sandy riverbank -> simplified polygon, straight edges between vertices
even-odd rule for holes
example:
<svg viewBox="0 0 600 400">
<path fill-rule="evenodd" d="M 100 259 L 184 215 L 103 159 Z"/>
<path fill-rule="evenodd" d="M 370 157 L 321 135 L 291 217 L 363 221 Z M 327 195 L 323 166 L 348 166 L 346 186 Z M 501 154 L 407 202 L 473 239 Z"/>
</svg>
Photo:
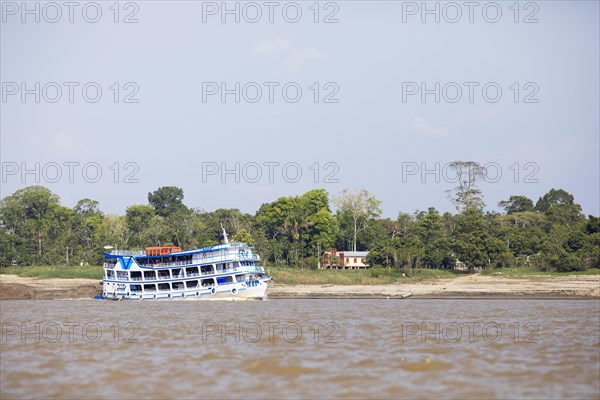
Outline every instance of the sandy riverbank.
<svg viewBox="0 0 600 400">
<path fill-rule="evenodd" d="M 441 279 L 416 283 L 384 285 L 283 285 L 274 284 L 268 292 L 270 298 L 287 297 L 370 297 L 399 297 L 408 292 L 412 292 L 415 297 L 422 296 L 493 296 L 564 297 L 576 296 L 587 297 L 600 297 L 600 276 L 587 275 L 556 277 L 545 277 L 541 276 L 512 278 L 499 276 L 486 276 L 477 274 L 451 279 Z"/>
<path fill-rule="evenodd" d="M 273 298 L 335 298 L 362 297 L 366 298 L 383 297 L 396 298 L 411 291 L 415 297 L 424 296 L 504 296 L 517 297 L 521 296 L 534 297 L 600 297 L 600 276 L 596 275 L 540 276 L 515 278 L 498 276 L 486 276 L 477 274 L 450 279 L 441 279 L 403 284 L 377 285 L 286 285 L 274 283 L 268 290 L 268 297 Z M 27 278 L 2 274 L 0 278 L 0 299 L 68 299 L 93 298 L 101 292 L 101 281 L 90 279 L 43 279 Z"/>
<path fill-rule="evenodd" d="M 70 299 L 93 298 L 101 293 L 102 289 L 102 281 L 94 279 L 41 279 L 21 277 L 14 275 L 1 274 L 0 277 L 0 300 L 15 299 Z"/>
</svg>

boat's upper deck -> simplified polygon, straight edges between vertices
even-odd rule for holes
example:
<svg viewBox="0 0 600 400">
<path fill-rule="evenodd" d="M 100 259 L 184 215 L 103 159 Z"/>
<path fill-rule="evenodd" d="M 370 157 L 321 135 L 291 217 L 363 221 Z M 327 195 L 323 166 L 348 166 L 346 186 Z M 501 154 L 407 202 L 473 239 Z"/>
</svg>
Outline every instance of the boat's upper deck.
<svg viewBox="0 0 600 400">
<path fill-rule="evenodd" d="M 161 268 L 176 267 L 190 265 L 199 265 L 217 263 L 223 263 L 239 261 L 250 261 L 252 265 L 260 260 L 259 256 L 252 251 L 253 247 L 243 243 L 231 242 L 193 250 L 170 252 L 166 254 L 157 255 L 156 248 L 152 248 L 152 255 L 148 255 L 148 250 L 116 250 L 109 253 L 105 253 L 105 268 L 115 268 L 118 260 L 121 260 L 120 264 L 128 270 L 132 263 L 123 259 L 134 259 L 136 264 L 143 268 Z"/>
<path fill-rule="evenodd" d="M 182 255 L 207 253 L 226 250 L 237 249 L 246 249 L 251 250 L 255 247 L 239 242 L 230 242 L 198 249 L 178 251 L 173 251 L 163 254 L 148 254 L 148 250 L 118 250 L 116 249 L 109 253 L 105 253 L 105 257 L 130 256 L 146 258 L 170 256 L 178 256 Z M 171 249 L 176 247 L 170 246 L 163 246 L 164 249 Z M 150 247 L 147 249 L 158 249 L 155 247 Z"/>
</svg>

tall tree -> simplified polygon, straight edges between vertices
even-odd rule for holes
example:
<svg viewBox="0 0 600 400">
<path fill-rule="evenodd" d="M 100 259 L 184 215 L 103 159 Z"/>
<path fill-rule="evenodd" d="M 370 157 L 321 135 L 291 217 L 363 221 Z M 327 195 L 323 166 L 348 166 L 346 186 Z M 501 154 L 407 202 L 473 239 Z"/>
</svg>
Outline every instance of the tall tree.
<svg viewBox="0 0 600 400">
<path fill-rule="evenodd" d="M 536 203 L 535 208 L 536 211 L 545 213 L 554 205 L 559 204 L 570 205 L 574 205 L 574 197 L 563 189 L 552 189 L 542 197 L 540 197 Z"/>
<path fill-rule="evenodd" d="M 514 213 L 523 212 L 534 211 L 534 205 L 532 200 L 524 196 L 510 196 L 509 200 L 505 200 L 498 203 L 499 207 L 503 208 L 506 214 L 510 214 Z"/>
<path fill-rule="evenodd" d="M 352 243 L 353 247 L 353 251 L 356 251 L 357 236 L 359 231 L 366 229 L 370 221 L 378 217 L 381 213 L 380 205 L 381 201 L 377 199 L 366 190 L 357 191 L 349 189 L 345 189 L 339 196 L 334 197 L 333 201 L 337 209 L 340 214 L 346 214 L 352 219 L 353 237 Z"/>
<path fill-rule="evenodd" d="M 127 208 L 125 218 L 128 231 L 129 240 L 128 244 L 131 246 L 145 246 L 149 244 L 149 239 L 145 234 L 153 221 L 151 220 L 154 216 L 154 209 L 149 205 L 132 205 Z"/>
<path fill-rule="evenodd" d="M 455 206 L 457 211 L 461 212 L 469 209 L 473 209 L 481 211 L 485 206 L 482 193 L 477 186 L 477 181 L 485 177 L 486 171 L 479 163 L 472 161 L 456 161 L 449 164 L 449 168 L 455 172 L 458 185 L 453 189 L 447 191 L 448 196 Z"/>
<path fill-rule="evenodd" d="M 173 213 L 182 212 L 188 212 L 187 208 L 183 203 L 184 194 L 182 189 L 172 186 L 161 187 L 153 192 L 148 194 L 148 202 L 154 209 L 157 215 L 164 217 L 167 217 Z"/>
<path fill-rule="evenodd" d="M 85 198 L 79 201 L 73 208 L 74 215 L 73 234 L 76 239 L 76 243 L 79 249 L 81 261 L 88 262 L 93 262 L 97 263 L 102 252 L 99 250 L 103 244 L 101 242 L 102 225 L 105 215 L 99 210 L 99 202 Z M 73 247 L 70 245 L 71 255 L 74 256 Z"/>
<path fill-rule="evenodd" d="M 574 224 L 581 223 L 584 217 L 580 205 L 575 203 L 573 195 L 561 189 L 552 189 L 537 201 L 535 208 L 538 211 L 546 214 L 551 222 L 557 224 Z"/>
<path fill-rule="evenodd" d="M 52 253 L 50 248 L 56 243 L 50 242 L 46 245 L 46 241 L 49 236 L 60 236 L 56 231 L 62 229 L 57 216 L 62 213 L 63 209 L 59 202 L 59 197 L 43 186 L 31 186 L 16 191 L 14 194 L 3 199 L 0 204 L 0 218 L 3 228 L 9 233 L 18 235 L 33 245 L 37 256 L 33 259 L 38 262 L 43 261 L 45 255 Z M 22 254 L 23 260 L 30 259 L 30 249 Z"/>
<path fill-rule="evenodd" d="M 453 262 L 452 257 L 451 242 L 449 237 L 444 229 L 443 218 L 435 208 L 429 208 L 427 214 L 420 218 L 417 225 L 416 230 L 423 244 L 423 261 L 426 267 L 438 268 L 447 267 Z"/>
</svg>

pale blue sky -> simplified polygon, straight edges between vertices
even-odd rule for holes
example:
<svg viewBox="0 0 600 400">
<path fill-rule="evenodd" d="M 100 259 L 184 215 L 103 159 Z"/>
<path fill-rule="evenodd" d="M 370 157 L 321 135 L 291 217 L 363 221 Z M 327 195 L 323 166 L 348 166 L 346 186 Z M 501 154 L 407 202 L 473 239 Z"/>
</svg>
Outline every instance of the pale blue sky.
<svg viewBox="0 0 600 400">
<path fill-rule="evenodd" d="M 418 174 L 402 180 L 402 163 L 425 163 L 430 168 L 460 159 L 497 164 L 503 171 L 498 182 L 481 184 L 489 210 L 497 210 L 496 203 L 518 193 L 536 199 L 554 187 L 571 192 L 587 214 L 599 215 L 599 84 L 599 3 L 595 1 L 536 1 L 538 24 L 521 22 L 534 9 L 520 10 L 519 23 L 514 22 L 513 2 L 499 2 L 503 13 L 498 23 L 487 23 L 478 7 L 470 24 L 466 7 L 458 23 L 421 21 L 420 14 L 402 16 L 408 2 L 337 1 L 336 24 L 313 23 L 312 1 L 299 3 L 304 13 L 297 24 L 285 22 L 279 6 L 269 24 L 266 6 L 258 23 L 220 21 L 220 15 L 203 17 L 203 2 L 138 2 L 135 24 L 113 23 L 112 2 L 99 2 L 103 12 L 99 23 L 87 23 L 78 8 L 69 24 L 66 7 L 59 23 L 34 22 L 31 15 L 25 23 L 3 2 L 0 44 L 2 93 L 0 154 L 5 174 L 13 165 L 62 164 L 63 177 L 57 183 L 43 182 L 69 206 L 86 197 L 98 200 L 104 213 L 123 213 L 128 205 L 147 202 L 147 193 L 167 184 L 184 189 L 186 205 L 209 210 L 234 207 L 253 214 L 263 202 L 321 187 L 335 195 L 345 188 L 367 189 L 381 200 L 385 217 L 434 206 L 442 211 L 453 209 L 444 192 L 454 185 L 429 175 L 424 183 Z M 304 174 L 296 184 L 285 181 L 278 166 L 272 183 L 268 181 L 266 165 L 259 183 L 236 182 L 231 174 L 223 184 L 218 175 L 202 180 L 202 162 L 235 163 L 297 162 Z M 202 101 L 202 83 L 280 82 L 273 104 L 266 101 L 266 87 L 259 103 L 234 102 L 231 94 L 223 104 L 217 95 Z M 479 82 L 473 103 L 468 102 L 466 86 L 461 101 L 435 103 L 431 94 L 423 104 L 418 95 L 402 99 L 402 82 L 449 83 Z M 71 104 L 65 87 L 58 103 L 35 102 L 30 94 L 22 104 L 20 96 L 5 93 L 9 82 L 19 83 L 80 82 Z M 96 184 L 83 180 L 80 166 L 75 169 L 74 183 L 68 182 L 66 162 L 99 163 L 104 174 Z M 314 103 L 310 86 L 319 81 L 323 97 L 325 83 L 334 82 L 339 88 L 338 103 Z M 125 82 L 136 82 L 138 104 L 114 103 L 110 86 L 119 81 L 123 97 Z M 4 176 L 1 197 L 35 183 L 33 174 L 23 182 L 19 174 Z M 80 94 L 85 82 L 97 82 L 103 90 L 101 101 L 88 104 Z M 287 82 L 297 82 L 304 92 L 298 103 L 287 103 L 279 90 Z M 495 81 L 503 91 L 500 101 L 491 104 L 482 97 L 481 86 Z M 125 162 L 138 164 L 137 183 L 123 183 Z M 338 164 L 337 183 L 324 183 L 326 162 Z M 538 85 L 537 103 L 523 103 L 528 81 Z M 525 163 L 535 163 L 537 183 L 526 183 Z M 519 81 L 521 99 L 515 104 L 510 86 Z M 110 166 L 119 161 L 121 174 L 116 184 Z M 311 165 L 320 164 L 319 182 L 315 184 Z M 335 10 L 321 4 L 320 18 Z M 519 163 L 520 174 L 515 184 L 515 163 Z M 135 9 L 121 9 L 119 19 Z"/>
</svg>

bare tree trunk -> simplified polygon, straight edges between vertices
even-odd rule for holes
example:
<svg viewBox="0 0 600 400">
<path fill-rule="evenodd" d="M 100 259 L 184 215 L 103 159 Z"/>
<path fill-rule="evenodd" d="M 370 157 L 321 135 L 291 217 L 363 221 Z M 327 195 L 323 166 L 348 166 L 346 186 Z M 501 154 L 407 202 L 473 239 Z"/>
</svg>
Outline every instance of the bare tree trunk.
<svg viewBox="0 0 600 400">
<path fill-rule="evenodd" d="M 354 219 L 354 230 L 353 247 L 353 251 L 356 251 L 357 233 L 357 219 Z"/>
</svg>

